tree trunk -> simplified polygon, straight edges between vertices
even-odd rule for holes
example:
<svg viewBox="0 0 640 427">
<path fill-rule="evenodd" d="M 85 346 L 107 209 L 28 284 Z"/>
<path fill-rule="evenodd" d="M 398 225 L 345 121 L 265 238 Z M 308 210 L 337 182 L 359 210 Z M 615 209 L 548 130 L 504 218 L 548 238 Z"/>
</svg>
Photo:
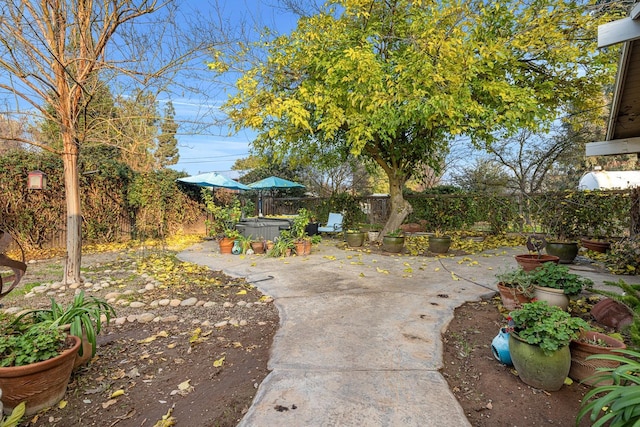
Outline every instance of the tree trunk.
<svg viewBox="0 0 640 427">
<path fill-rule="evenodd" d="M 398 178 L 389 174 L 390 204 L 390 216 L 378 237 L 377 241 L 381 242 L 384 235 L 394 230 L 398 229 L 404 220 L 413 210 L 411 204 L 404 199 L 403 192 L 404 180 Z"/>
<path fill-rule="evenodd" d="M 72 136 L 63 132 L 63 141 L 65 149 L 63 154 L 64 178 L 66 197 L 67 222 L 66 227 L 66 259 L 64 275 L 64 280 L 65 284 L 73 284 L 81 282 L 80 272 L 82 251 L 81 228 L 82 219 L 79 186 L 78 159 L 78 147 Z"/>
</svg>

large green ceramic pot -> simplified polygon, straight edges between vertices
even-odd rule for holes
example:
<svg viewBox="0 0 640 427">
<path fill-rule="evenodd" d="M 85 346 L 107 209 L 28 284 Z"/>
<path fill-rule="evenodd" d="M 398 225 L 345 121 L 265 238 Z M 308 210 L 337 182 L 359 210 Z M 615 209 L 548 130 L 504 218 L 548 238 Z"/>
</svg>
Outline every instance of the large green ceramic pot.
<svg viewBox="0 0 640 427">
<path fill-rule="evenodd" d="M 430 236 L 428 240 L 429 246 L 429 251 L 435 253 L 445 253 L 449 250 L 451 243 L 451 236 L 442 236 L 438 237 L 434 236 Z"/>
<path fill-rule="evenodd" d="M 547 356 L 539 346 L 529 344 L 521 339 L 516 333 L 511 333 L 509 341 L 509 350 L 513 364 L 520 378 L 524 383 L 536 388 L 548 391 L 557 391 L 562 387 L 571 367 L 571 356 L 569 346 L 565 346 Z"/>
<path fill-rule="evenodd" d="M 568 264 L 573 263 L 578 253 L 579 248 L 577 242 L 547 242 L 545 249 L 546 249 L 547 254 L 559 257 L 559 263 L 564 264 Z"/>
<path fill-rule="evenodd" d="M 351 232 L 347 231 L 345 234 L 345 239 L 349 247 L 359 247 L 363 245 L 365 236 L 364 232 Z"/>
<path fill-rule="evenodd" d="M 405 240 L 404 236 L 397 237 L 393 236 L 388 236 L 384 235 L 383 238 L 383 244 L 382 246 L 384 251 L 394 253 L 399 253 L 402 251 L 404 244 L 404 240 Z"/>
</svg>

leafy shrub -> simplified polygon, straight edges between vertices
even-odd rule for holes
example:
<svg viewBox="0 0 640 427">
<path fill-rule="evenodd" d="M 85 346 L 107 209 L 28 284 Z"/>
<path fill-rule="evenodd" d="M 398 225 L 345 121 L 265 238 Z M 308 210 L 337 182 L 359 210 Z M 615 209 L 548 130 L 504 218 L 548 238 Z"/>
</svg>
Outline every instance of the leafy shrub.
<svg viewBox="0 0 640 427">
<path fill-rule="evenodd" d="M 609 252 L 606 257 L 605 262 L 608 269 L 615 274 L 626 274 L 633 275 L 640 274 L 640 238 L 635 236 L 630 238 L 626 238 L 612 244 Z"/>
<path fill-rule="evenodd" d="M 546 262 L 541 266 L 530 272 L 533 284 L 540 286 L 563 290 L 566 295 L 577 295 L 586 287 L 592 287 L 593 281 L 589 279 L 570 272 L 569 267 L 551 262 Z"/>
<path fill-rule="evenodd" d="M 539 346 L 545 354 L 549 354 L 569 344 L 570 341 L 577 338 L 581 329 L 589 329 L 589 325 L 583 320 L 577 317 L 573 317 L 567 312 L 556 306 L 550 306 L 544 301 L 537 301 L 523 304 L 522 308 L 512 311 L 511 315 L 514 330 L 520 338 L 530 344 Z"/>
<path fill-rule="evenodd" d="M 48 360 L 56 356 L 64 349 L 66 334 L 61 330 L 56 327 L 51 328 L 46 323 L 39 323 L 27 327 L 26 330 L 11 329 L 10 327 L 4 327 L 0 334 L 0 367 L 21 366 Z"/>
</svg>

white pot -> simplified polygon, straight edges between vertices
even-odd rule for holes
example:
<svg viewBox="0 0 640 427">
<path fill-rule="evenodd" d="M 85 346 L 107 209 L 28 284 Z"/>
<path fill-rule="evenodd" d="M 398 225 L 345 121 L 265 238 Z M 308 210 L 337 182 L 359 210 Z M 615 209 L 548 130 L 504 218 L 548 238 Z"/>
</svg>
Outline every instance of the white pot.
<svg viewBox="0 0 640 427">
<path fill-rule="evenodd" d="M 568 308 L 569 302 L 569 298 L 564 292 L 564 290 L 552 288 L 538 286 L 534 286 L 534 298 L 541 301 L 546 301 L 549 305 L 561 307 L 565 312 Z"/>
</svg>

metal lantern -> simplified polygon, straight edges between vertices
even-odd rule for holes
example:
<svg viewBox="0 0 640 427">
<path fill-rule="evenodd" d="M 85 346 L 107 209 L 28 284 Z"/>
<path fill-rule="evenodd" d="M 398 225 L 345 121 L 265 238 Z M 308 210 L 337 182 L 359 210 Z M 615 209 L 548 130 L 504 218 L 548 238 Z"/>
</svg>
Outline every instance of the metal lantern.
<svg viewBox="0 0 640 427">
<path fill-rule="evenodd" d="M 28 189 L 41 190 L 46 189 L 47 183 L 47 177 L 45 173 L 39 170 L 35 170 L 28 173 Z"/>
</svg>

